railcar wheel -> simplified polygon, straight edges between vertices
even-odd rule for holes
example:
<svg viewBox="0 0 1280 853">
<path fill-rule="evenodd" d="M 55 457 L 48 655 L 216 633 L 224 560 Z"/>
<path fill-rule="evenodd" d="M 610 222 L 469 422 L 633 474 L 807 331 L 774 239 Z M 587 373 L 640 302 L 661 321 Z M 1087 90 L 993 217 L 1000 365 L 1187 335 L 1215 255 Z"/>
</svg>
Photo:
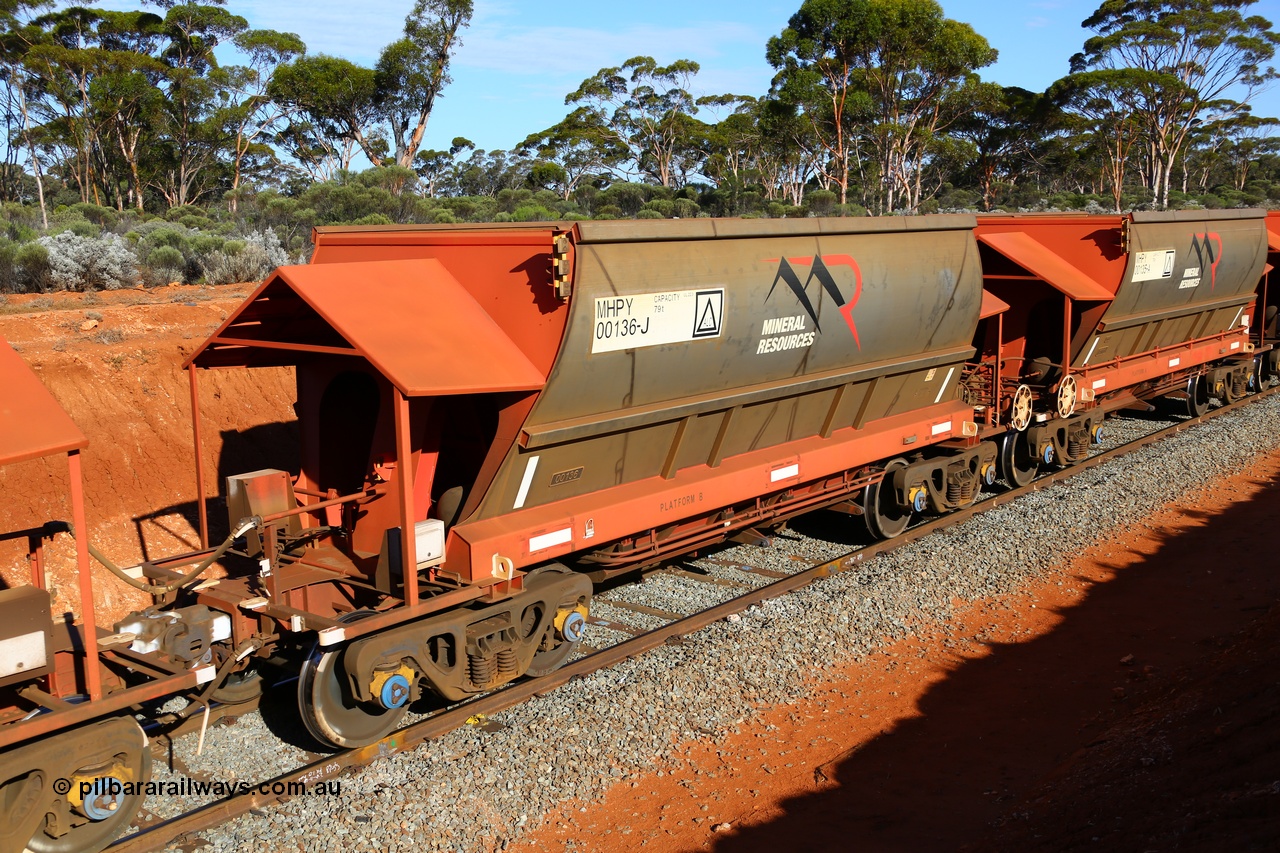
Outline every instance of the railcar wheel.
<svg viewBox="0 0 1280 853">
<path fill-rule="evenodd" d="M 72 765 L 59 769 L 57 778 L 45 780 L 54 796 L 46 802 L 44 817 L 39 828 L 26 844 L 27 853 L 95 853 L 102 850 L 132 823 L 144 799 L 145 786 L 151 775 L 151 754 L 145 735 L 132 719 L 120 718 L 94 733 L 103 739 L 100 760 L 85 766 Z M 81 795 L 82 784 L 88 787 L 88 794 Z"/>
<path fill-rule="evenodd" d="M 1264 353 L 1257 356 L 1253 361 L 1253 369 L 1251 377 L 1250 392 L 1257 393 L 1263 391 L 1271 385 L 1271 376 L 1267 362 L 1267 354 Z"/>
<path fill-rule="evenodd" d="M 884 478 L 864 489 L 862 504 L 864 521 L 870 534 L 877 539 L 886 540 L 894 538 L 906 530 L 911 518 L 911 508 L 904 509 L 898 506 L 893 491 L 891 483 L 894 471 L 907 467 L 906 461 L 900 458 L 890 461 L 885 467 Z"/>
<path fill-rule="evenodd" d="M 301 718 L 309 733 L 320 743 L 335 749 L 359 747 L 375 742 L 395 730 L 403 718 L 407 705 L 387 710 L 379 704 L 361 702 L 351 694 L 344 666 L 345 647 L 326 652 L 317 644 L 299 672 L 298 687 L 298 701 Z M 370 611 L 354 611 L 339 618 L 342 622 L 352 622 L 375 614 Z"/>
<path fill-rule="evenodd" d="M 524 674 L 533 677 L 546 675 L 558 669 L 566 663 L 581 642 L 585 625 L 586 610 L 590 602 L 590 594 L 559 602 L 558 611 L 545 633 L 538 650 Z M 531 572 L 526 578 L 526 588 L 535 592 L 540 582 L 550 575 L 570 574 L 569 570 L 560 566 L 547 566 Z M 536 605 L 531 605 L 525 612 L 521 621 L 522 635 L 527 637 L 543 616 Z"/>
<path fill-rule="evenodd" d="M 1207 383 L 1203 375 L 1190 377 L 1187 384 L 1185 413 L 1190 417 L 1194 418 L 1202 416 L 1209 410 L 1209 396 Z"/>
<path fill-rule="evenodd" d="M 1037 474 L 1039 466 L 1038 460 L 1032 455 L 1025 432 L 1007 432 L 1000 438 L 1000 447 L 997 459 L 998 474 L 1012 487 L 1021 487 L 1030 483 Z"/>
<path fill-rule="evenodd" d="M 1009 423 L 1017 432 L 1025 431 L 1031 422 L 1033 411 L 1033 398 L 1031 389 L 1025 384 L 1017 386 L 1010 404 Z"/>
</svg>

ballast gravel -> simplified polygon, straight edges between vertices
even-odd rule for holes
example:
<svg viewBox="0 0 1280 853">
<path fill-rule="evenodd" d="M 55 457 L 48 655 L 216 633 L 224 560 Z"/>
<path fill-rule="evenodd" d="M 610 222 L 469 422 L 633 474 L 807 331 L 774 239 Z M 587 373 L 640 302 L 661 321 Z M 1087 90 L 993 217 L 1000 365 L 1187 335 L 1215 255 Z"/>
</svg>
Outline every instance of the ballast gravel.
<svg viewBox="0 0 1280 853">
<path fill-rule="evenodd" d="M 954 603 L 1010 593 L 1128 522 L 1136 522 L 1180 495 L 1247 466 L 1259 455 L 1280 446 L 1280 395 L 1262 400 L 943 531 L 778 599 L 774 599 L 627 662 L 572 682 L 542 697 L 340 778 L 340 793 L 296 797 L 202 833 L 206 848 L 221 851 L 475 851 L 504 849 L 566 798 L 590 803 L 619 781 L 670 772 L 681 763 L 675 747 L 693 740 L 720 740 L 765 709 L 802 698 L 826 670 L 841 667 L 907 635 L 913 626 L 947 620 Z M 175 750 L 181 767 L 172 773 L 157 766 L 157 779 L 196 773 L 212 778 L 264 782 L 307 755 L 295 746 L 284 745 L 257 715 L 246 715 L 233 727 L 211 729 L 203 756 L 195 758 L 196 738 L 182 738 Z M 735 546 L 710 555 L 716 560 L 793 573 L 803 567 L 791 554 L 817 559 L 842 554 L 858 537 L 845 535 L 850 519 L 817 513 L 774 540 L 773 547 Z M 607 598 L 686 613 L 733 595 L 735 590 L 657 575 L 638 587 L 610 592 Z M 1115 421 L 1107 445 L 1159 427 L 1159 423 Z M 625 637 L 614 630 L 589 625 L 584 641 L 599 649 Z M 646 628 L 653 621 L 618 607 L 607 609 L 610 619 Z M 147 810 L 166 815 L 183 807 L 179 800 L 150 798 Z M 743 574 L 703 560 L 698 566 L 712 575 L 741 579 Z"/>
</svg>

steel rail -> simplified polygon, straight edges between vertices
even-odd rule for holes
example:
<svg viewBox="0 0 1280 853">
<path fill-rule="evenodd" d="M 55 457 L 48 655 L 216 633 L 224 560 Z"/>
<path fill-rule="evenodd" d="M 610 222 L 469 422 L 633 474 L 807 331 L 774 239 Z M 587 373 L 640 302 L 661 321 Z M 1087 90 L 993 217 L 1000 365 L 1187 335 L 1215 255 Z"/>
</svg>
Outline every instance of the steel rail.
<svg viewBox="0 0 1280 853">
<path fill-rule="evenodd" d="M 289 794 L 263 793 L 260 789 L 287 789 L 290 783 L 316 784 L 449 733 L 476 716 L 489 716 L 560 687 L 573 679 L 616 665 L 762 602 L 800 589 L 818 580 L 858 568 L 868 560 L 1006 504 L 1019 497 L 1051 486 L 1119 457 L 1280 392 L 1278 385 L 1198 416 L 1177 423 L 1071 465 L 1040 476 L 1030 484 L 983 499 L 969 507 L 918 524 L 892 540 L 873 543 L 752 590 L 710 608 L 679 619 L 573 661 L 547 676 L 518 682 L 450 708 L 412 724 L 371 745 L 330 755 L 263 782 L 249 792 L 239 793 L 154 824 L 115 842 L 106 853 L 141 853 L 156 850 L 182 836 L 208 829 L 255 809 L 292 799 Z"/>
</svg>

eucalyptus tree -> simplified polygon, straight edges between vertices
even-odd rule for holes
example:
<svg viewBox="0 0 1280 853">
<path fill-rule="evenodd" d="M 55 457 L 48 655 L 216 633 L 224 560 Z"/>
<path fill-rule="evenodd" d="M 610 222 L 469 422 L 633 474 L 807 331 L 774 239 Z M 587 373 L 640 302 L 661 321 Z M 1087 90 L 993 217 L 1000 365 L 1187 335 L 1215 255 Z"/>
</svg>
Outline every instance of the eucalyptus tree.
<svg viewBox="0 0 1280 853">
<path fill-rule="evenodd" d="M 679 59 L 666 66 L 659 66 L 651 56 L 636 56 L 616 67 L 603 68 L 566 97 L 566 105 L 579 104 L 594 117 L 581 116 L 579 120 L 606 129 L 618 144 L 627 148 L 635 168 L 664 187 L 672 187 L 697 168 L 688 160 L 698 157 L 698 148 L 689 145 L 690 134 L 700 130 L 693 117 L 698 109 L 697 100 L 690 90 L 691 82 L 701 66 L 692 60 Z"/>
<path fill-rule="evenodd" d="M 1108 69 L 1071 75 L 1055 83 L 1049 90 L 1048 96 L 1081 120 L 1079 130 L 1090 149 L 1098 155 L 1100 172 L 1110 191 L 1116 213 L 1122 212 L 1122 199 L 1133 146 L 1142 135 L 1143 127 L 1139 117 L 1125 102 L 1131 94 L 1131 76 L 1124 70 Z"/>
<path fill-rule="evenodd" d="M 472 0 L 417 0 L 405 21 L 403 37 L 384 48 L 375 68 L 375 102 L 379 116 L 386 125 L 395 163 L 406 168 L 412 168 L 437 98 L 451 79 L 448 73 L 449 64 L 460 43 L 460 31 L 469 24 L 473 9 Z"/>
<path fill-rule="evenodd" d="M 264 157 L 269 163 L 275 157 L 268 143 L 281 128 L 288 115 L 288 108 L 270 97 L 269 91 L 272 78 L 279 66 L 305 53 L 305 45 L 296 34 L 265 30 L 248 30 L 233 37 L 236 47 L 248 60 L 246 64 L 227 68 L 223 95 L 222 120 L 231 139 L 230 159 L 232 167 L 230 209 L 235 212 L 238 204 L 237 193 L 240 187 L 246 162 L 256 155 Z"/>
<path fill-rule="evenodd" d="M 996 84 L 983 84 L 973 88 L 974 98 L 966 115 L 953 126 L 951 135 L 968 140 L 974 147 L 974 157 L 967 169 L 982 196 L 983 210 L 992 210 L 1001 187 L 1011 187 L 1017 183 L 1030 162 L 1035 143 L 1048 131 L 1048 115 L 1050 109 L 1042 96 L 1018 87 L 1002 87 Z"/>
<path fill-rule="evenodd" d="M 281 137 L 297 145 L 294 154 L 302 153 L 316 163 L 315 153 L 326 146 L 322 136 L 354 143 L 374 166 L 394 164 L 413 169 L 429 119 L 442 89 L 451 81 L 447 68 L 460 42 L 458 33 L 470 22 L 473 0 L 417 0 L 405 21 L 403 37 L 384 48 L 374 69 L 366 68 L 345 59 L 326 55 L 304 56 L 278 68 L 268 89 L 270 96 L 296 113 L 297 125 Z M 341 150 L 340 145 L 333 147 L 333 154 Z"/>
<path fill-rule="evenodd" d="M 387 149 L 386 142 L 376 131 L 378 116 L 375 100 L 375 72 L 342 58 L 318 54 L 300 57 L 276 70 L 268 85 L 268 94 L 274 101 L 290 108 L 289 122 L 278 138 L 288 152 L 305 164 L 316 164 L 309 170 L 325 169 L 325 160 L 338 160 L 342 170 L 349 168 L 353 147 L 359 147 L 374 165 L 381 165 Z"/>
<path fill-rule="evenodd" d="M 1196 125 L 1240 113 L 1259 89 L 1278 76 L 1269 65 L 1280 39 L 1266 18 L 1243 14 L 1257 0 L 1105 0 L 1082 25 L 1096 33 L 1072 59 L 1072 71 L 1079 87 L 1087 87 L 1097 80 L 1136 121 L 1146 148 L 1144 174 L 1158 208 L 1167 208 L 1174 164 Z"/>
<path fill-rule="evenodd" d="M 158 55 L 166 68 L 161 84 L 164 94 L 164 123 L 159 147 L 152 153 L 156 168 L 151 184 L 172 207 L 194 204 L 215 187 L 219 176 L 220 156 L 225 149 L 226 131 L 220 109 L 223 105 L 222 95 L 229 83 L 226 70 L 220 67 L 214 51 L 220 43 L 230 42 L 250 29 L 247 20 L 224 9 L 226 0 L 208 0 L 204 2 L 168 0 L 149 0 L 164 10 L 164 31 L 167 42 Z"/>
<path fill-rule="evenodd" d="M 43 225 L 49 227 L 45 201 L 43 167 L 35 144 L 31 100 L 39 95 L 41 81 L 27 63 L 30 48 L 46 40 L 46 32 L 32 21 L 43 12 L 53 6 L 53 0 L 3 0 L 0 4 L 0 83 L 3 87 L 5 102 L 5 153 L 3 173 L 0 177 L 0 200 L 7 201 L 20 199 L 21 173 L 18 164 L 19 155 L 25 152 L 34 176 Z"/>
<path fill-rule="evenodd" d="M 975 70 L 995 62 L 997 52 L 969 25 L 946 18 L 936 0 L 805 0 L 781 34 L 769 40 L 765 56 L 778 73 L 774 86 L 780 97 L 797 105 L 829 156 L 822 167 L 840 187 L 841 202 L 845 204 L 859 136 L 866 141 L 872 155 L 872 171 L 864 186 L 868 206 L 878 212 L 917 208 L 923 193 L 923 173 L 937 135 L 967 112 L 967 87 L 976 84 Z"/>
<path fill-rule="evenodd" d="M 580 106 L 554 126 L 526 137 L 516 149 L 534 157 L 530 178 L 538 185 L 553 189 L 565 200 L 569 200 L 580 185 L 593 179 L 617 176 L 619 167 L 630 157 L 630 151 L 598 111 Z"/>
</svg>

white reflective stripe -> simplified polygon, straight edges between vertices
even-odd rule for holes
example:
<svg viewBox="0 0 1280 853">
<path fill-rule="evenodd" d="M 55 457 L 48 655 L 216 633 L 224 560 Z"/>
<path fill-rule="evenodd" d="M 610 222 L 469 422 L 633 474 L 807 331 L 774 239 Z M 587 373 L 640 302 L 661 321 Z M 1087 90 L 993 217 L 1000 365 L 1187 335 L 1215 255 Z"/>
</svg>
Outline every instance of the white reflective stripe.
<svg viewBox="0 0 1280 853">
<path fill-rule="evenodd" d="M 1240 346 L 1240 341 L 1235 341 L 1231 343 L 1230 348 L 1232 350 L 1237 350 Z"/>
<path fill-rule="evenodd" d="M 1097 390 L 1106 387 L 1106 378 L 1095 380 L 1092 384 L 1092 389 Z"/>
<path fill-rule="evenodd" d="M 1243 311 L 1243 305 L 1238 310 L 1235 317 L 1229 327 L 1235 327 L 1237 322 L 1239 319 Z"/>
<path fill-rule="evenodd" d="M 781 480 L 799 476 L 799 466 L 797 462 L 793 464 L 772 470 L 770 473 L 771 482 L 777 482 Z"/>
<path fill-rule="evenodd" d="M 518 509 L 523 507 L 535 473 L 537 466 L 540 457 L 536 455 L 529 458 L 522 479 L 515 501 L 513 508 Z"/>
<path fill-rule="evenodd" d="M 951 367 L 941 383 L 941 386 L 935 399 L 935 404 L 940 401 L 953 375 L 955 367 Z"/>
<path fill-rule="evenodd" d="M 572 527 L 567 527 L 562 529 L 530 538 L 529 543 L 529 549 L 531 553 L 567 543 L 572 541 Z"/>
<path fill-rule="evenodd" d="M 1097 346 L 1100 341 L 1100 337 L 1095 337 L 1090 348 L 1083 361 L 1084 366 L 1088 364 Z"/>
<path fill-rule="evenodd" d="M 1179 366 L 1181 362 L 1181 358 L 1170 358 L 1168 364 L 1170 368 Z"/>
<path fill-rule="evenodd" d="M 931 431 L 931 436 L 936 436 L 943 433 L 951 431 L 953 427 L 953 422 L 949 420 L 932 426 Z"/>
</svg>

